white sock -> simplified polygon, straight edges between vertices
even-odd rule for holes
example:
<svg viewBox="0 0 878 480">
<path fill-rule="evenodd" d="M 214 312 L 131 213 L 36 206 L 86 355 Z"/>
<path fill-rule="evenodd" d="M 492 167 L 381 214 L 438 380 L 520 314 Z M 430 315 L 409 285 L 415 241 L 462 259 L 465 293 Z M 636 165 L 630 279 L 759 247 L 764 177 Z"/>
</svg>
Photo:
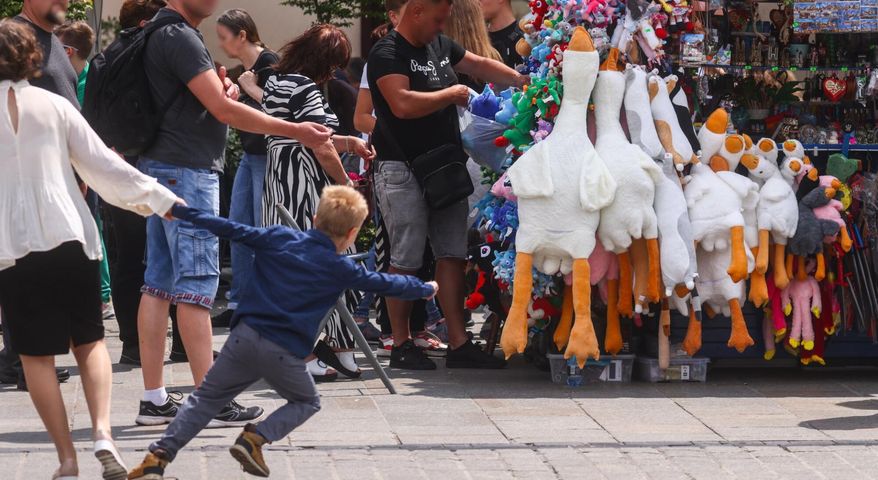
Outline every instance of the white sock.
<svg viewBox="0 0 878 480">
<path fill-rule="evenodd" d="M 148 401 L 152 403 L 157 406 L 164 405 L 168 399 L 168 395 L 164 386 L 159 388 L 151 390 L 145 390 L 143 396 L 143 401 Z"/>
</svg>

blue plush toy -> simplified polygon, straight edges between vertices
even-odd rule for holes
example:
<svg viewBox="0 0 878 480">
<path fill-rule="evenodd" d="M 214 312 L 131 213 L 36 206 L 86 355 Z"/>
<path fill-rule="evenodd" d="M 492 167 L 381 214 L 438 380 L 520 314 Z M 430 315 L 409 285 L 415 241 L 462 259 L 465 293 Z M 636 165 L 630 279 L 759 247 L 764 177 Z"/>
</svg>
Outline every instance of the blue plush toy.
<svg viewBox="0 0 878 480">
<path fill-rule="evenodd" d="M 512 87 L 500 93 L 500 99 L 499 110 L 494 117 L 495 121 L 504 125 L 508 125 L 517 112 L 517 110 L 512 99 L 515 91 Z"/>
<path fill-rule="evenodd" d="M 475 115 L 492 120 L 494 120 L 496 115 L 500 110 L 500 98 L 496 96 L 490 86 L 486 84 L 483 91 L 470 102 L 469 109 Z"/>
</svg>

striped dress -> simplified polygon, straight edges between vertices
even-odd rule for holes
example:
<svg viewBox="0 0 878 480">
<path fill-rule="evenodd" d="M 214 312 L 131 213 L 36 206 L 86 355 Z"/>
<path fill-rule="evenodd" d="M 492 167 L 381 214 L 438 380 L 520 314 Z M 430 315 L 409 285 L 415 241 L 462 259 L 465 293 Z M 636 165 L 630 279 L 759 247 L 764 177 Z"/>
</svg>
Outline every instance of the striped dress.
<svg viewBox="0 0 878 480">
<path fill-rule="evenodd" d="M 282 224 L 274 206 L 281 204 L 289 210 L 300 228 L 306 230 L 312 228 L 312 220 L 316 212 L 321 192 L 325 186 L 332 184 L 332 180 L 321 166 L 313 152 L 294 139 L 272 136 L 267 136 L 268 158 L 263 192 L 262 219 L 265 226 Z M 325 100 L 318 86 L 307 77 L 294 74 L 275 74 L 269 78 L 264 88 L 262 104 L 264 111 L 271 116 L 292 122 L 314 122 L 335 129 L 339 127 L 338 119 Z M 342 349 L 351 349 L 355 347 L 352 337 L 335 313 L 327 324 L 326 339 L 330 345 Z M 360 295 L 356 292 L 347 292 L 348 308 L 354 312 Z"/>
</svg>

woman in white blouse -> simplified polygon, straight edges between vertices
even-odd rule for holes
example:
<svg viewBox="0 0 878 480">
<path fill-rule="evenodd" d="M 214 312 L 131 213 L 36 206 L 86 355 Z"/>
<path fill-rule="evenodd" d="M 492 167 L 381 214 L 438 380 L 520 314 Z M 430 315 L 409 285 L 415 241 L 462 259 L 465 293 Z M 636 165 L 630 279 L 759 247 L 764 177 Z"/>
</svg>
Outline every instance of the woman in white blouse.
<svg viewBox="0 0 878 480">
<path fill-rule="evenodd" d="M 42 55 L 31 30 L 17 22 L 0 20 L 0 212 L 0 306 L 4 328 L 9 330 L 11 348 L 20 355 L 31 398 L 56 447 L 61 463 L 53 479 L 77 479 L 78 467 L 60 388 L 56 379 L 54 355 L 69 353 L 71 346 L 79 369 L 92 421 L 96 456 L 103 465 L 103 479 L 125 479 L 126 469 L 111 439 L 110 421 L 111 363 L 104 340 L 97 264 L 102 254 L 98 230 L 78 187 L 74 171 L 107 202 L 143 215 L 166 214 L 178 198 L 154 180 L 138 172 L 105 146 L 74 107 L 64 98 L 30 85 L 27 80 L 38 74 Z"/>
</svg>

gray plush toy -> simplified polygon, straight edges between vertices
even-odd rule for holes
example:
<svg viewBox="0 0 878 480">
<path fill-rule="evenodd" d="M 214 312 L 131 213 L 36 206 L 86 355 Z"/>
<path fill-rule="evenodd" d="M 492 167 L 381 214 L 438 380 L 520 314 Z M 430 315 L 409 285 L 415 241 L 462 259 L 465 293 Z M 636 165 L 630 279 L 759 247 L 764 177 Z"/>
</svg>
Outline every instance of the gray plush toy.
<svg viewBox="0 0 878 480">
<path fill-rule="evenodd" d="M 796 233 L 789 241 L 789 252 L 798 257 L 798 279 L 803 280 L 806 275 L 804 265 L 806 257 L 815 256 L 817 260 L 817 269 L 814 276 L 817 281 L 821 281 L 825 275 L 825 262 L 823 254 L 823 237 L 836 235 L 839 231 L 839 224 L 833 221 L 821 219 L 816 216 L 812 209 L 827 205 L 835 195 L 835 189 L 828 187 L 819 187 L 814 189 L 802 198 L 798 204 L 799 218 Z M 792 273 L 792 263 L 788 258 L 787 267 L 788 273 Z"/>
</svg>

